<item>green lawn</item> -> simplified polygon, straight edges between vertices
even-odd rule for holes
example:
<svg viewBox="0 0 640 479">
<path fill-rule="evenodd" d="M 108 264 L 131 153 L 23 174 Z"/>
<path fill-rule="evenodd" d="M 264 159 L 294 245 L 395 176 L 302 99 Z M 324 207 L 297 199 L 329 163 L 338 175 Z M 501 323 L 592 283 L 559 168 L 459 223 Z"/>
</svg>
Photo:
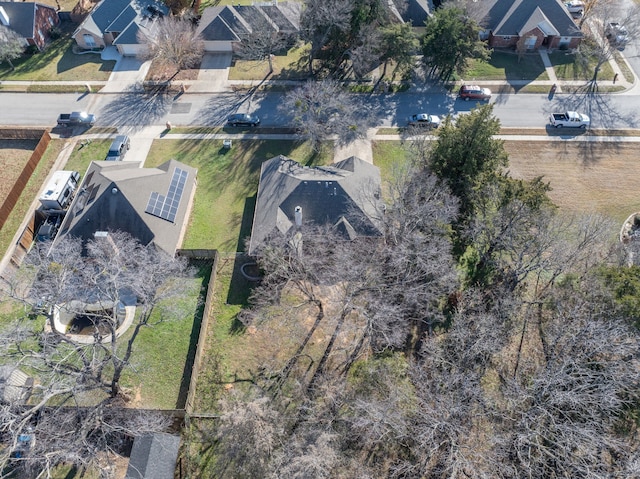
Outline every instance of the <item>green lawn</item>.
<svg viewBox="0 0 640 479">
<path fill-rule="evenodd" d="M 307 57 L 308 45 L 297 45 L 282 54 L 276 54 L 272 61 L 274 70 L 269 80 L 303 79 L 308 77 Z M 269 66 L 267 61 L 252 61 L 235 59 L 230 69 L 228 78 L 231 80 L 261 80 L 265 78 L 269 71 Z"/>
<path fill-rule="evenodd" d="M 36 53 L 32 55 L 26 55 L 19 59 L 13 61 L 16 70 L 12 70 L 7 62 L 0 62 L 0 80 L 29 81 L 103 81 L 108 80 L 116 61 L 101 61 L 99 53 L 74 54 L 71 47 L 75 42 L 70 38 L 73 31 L 73 25 L 67 24 L 64 33 L 59 39 L 52 41 L 45 51 Z"/>
<path fill-rule="evenodd" d="M 592 79 L 596 63 L 596 59 L 592 59 L 585 65 L 576 60 L 576 56 L 572 54 L 561 52 L 554 52 L 549 55 L 550 60 L 554 68 L 557 78 L 561 80 L 570 80 L 587 81 Z M 608 61 L 601 66 L 598 79 L 603 80 L 612 80 L 614 73 Z"/>
<path fill-rule="evenodd" d="M 183 408 L 191 372 L 193 356 L 197 342 L 202 313 L 201 306 L 205 302 L 206 286 L 210 273 L 210 268 L 201 267 L 194 279 L 185 280 L 190 294 L 180 299 L 179 316 L 150 327 L 144 327 L 136 339 L 130 368 L 123 374 L 122 385 L 131 391 L 135 407 L 166 409 Z M 131 329 L 119 339 L 121 348 L 131 336 Z M 157 319 L 157 315 L 153 315 L 151 323 Z"/>
<path fill-rule="evenodd" d="M 332 160 L 332 144 L 320 152 L 315 152 L 305 143 L 286 141 L 233 140 L 233 147 L 226 151 L 222 146 L 222 140 L 201 140 L 164 139 L 154 141 L 145 163 L 145 167 L 155 167 L 172 158 L 198 169 L 198 181 L 193 209 L 183 246 L 185 249 L 214 248 L 222 252 L 244 251 L 244 238 L 250 235 L 250 231 L 260 170 L 262 162 L 278 155 L 284 155 L 307 165 L 330 164 Z"/>
<path fill-rule="evenodd" d="M 86 141 L 78 141 L 75 146 L 73 151 L 64 167 L 65 170 L 78 171 L 83 178 L 91 161 L 104 159 L 112 140 L 110 139 L 93 139 L 88 142 Z"/>
<path fill-rule="evenodd" d="M 547 80 L 549 79 L 539 54 L 526 54 L 519 60 L 517 54 L 513 53 L 498 51 L 494 51 L 491 56 L 490 60 L 487 62 L 472 60 L 469 67 L 462 77 L 467 82 L 475 80 Z"/>
</svg>

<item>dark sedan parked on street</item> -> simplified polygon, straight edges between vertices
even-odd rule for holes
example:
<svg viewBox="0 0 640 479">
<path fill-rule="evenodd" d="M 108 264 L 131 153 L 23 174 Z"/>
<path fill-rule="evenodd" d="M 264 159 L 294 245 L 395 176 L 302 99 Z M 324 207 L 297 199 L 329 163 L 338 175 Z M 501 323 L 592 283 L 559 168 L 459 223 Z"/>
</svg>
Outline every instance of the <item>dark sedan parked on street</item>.
<svg viewBox="0 0 640 479">
<path fill-rule="evenodd" d="M 246 126 L 255 127 L 260 123 L 260 119 L 256 116 L 248 114 L 233 114 L 228 117 L 227 120 L 228 125 L 235 127 L 238 126 Z"/>
</svg>

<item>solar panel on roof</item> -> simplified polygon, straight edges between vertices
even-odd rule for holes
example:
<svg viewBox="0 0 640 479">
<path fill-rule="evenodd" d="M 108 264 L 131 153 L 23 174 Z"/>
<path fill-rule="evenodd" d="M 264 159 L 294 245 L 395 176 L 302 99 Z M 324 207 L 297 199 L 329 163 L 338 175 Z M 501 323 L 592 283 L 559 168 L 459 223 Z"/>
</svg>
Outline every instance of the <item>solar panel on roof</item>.
<svg viewBox="0 0 640 479">
<path fill-rule="evenodd" d="M 188 175 L 188 172 L 179 168 L 175 168 L 172 176 L 167 194 L 165 195 L 155 192 L 151 193 L 145 212 L 171 222 L 174 223 L 178 208 L 184 189 Z"/>
</svg>

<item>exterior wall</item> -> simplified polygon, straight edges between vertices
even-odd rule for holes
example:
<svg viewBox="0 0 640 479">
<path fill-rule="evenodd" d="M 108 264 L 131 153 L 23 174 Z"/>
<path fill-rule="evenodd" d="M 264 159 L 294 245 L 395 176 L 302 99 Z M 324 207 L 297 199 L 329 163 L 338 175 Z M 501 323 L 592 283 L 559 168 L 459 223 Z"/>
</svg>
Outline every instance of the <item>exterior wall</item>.
<svg viewBox="0 0 640 479">
<path fill-rule="evenodd" d="M 578 47 L 582 40 L 582 38 L 578 37 L 571 37 L 571 38 L 568 44 L 565 48 L 568 49 L 574 49 Z M 558 49 L 560 46 L 560 42 L 561 44 L 562 37 L 554 37 L 550 43 L 549 46 L 550 49 Z"/>
<path fill-rule="evenodd" d="M 518 36 L 512 36 L 508 38 L 500 36 L 494 36 L 492 31 L 489 36 L 488 43 L 490 47 L 507 48 L 511 47 L 515 47 L 519 38 Z"/>
<path fill-rule="evenodd" d="M 85 43 L 84 35 L 87 34 L 92 36 L 95 43 L 95 48 L 103 48 L 106 46 L 103 38 L 97 36 L 84 29 L 80 29 L 75 35 L 74 38 L 79 47 L 85 49 L 90 49 L 94 47 Z"/>
<path fill-rule="evenodd" d="M 538 28 L 534 28 L 534 29 L 524 35 L 525 38 L 533 36 L 537 38 L 536 39 L 534 46 L 528 49 L 530 50 L 537 50 L 542 44 L 546 37 L 544 33 Z"/>
<path fill-rule="evenodd" d="M 44 48 L 49 38 L 49 33 L 52 28 L 60 23 L 57 13 L 53 8 L 49 8 L 36 4 L 34 28 L 34 42 L 40 50 Z"/>
<path fill-rule="evenodd" d="M 204 41 L 204 48 L 205 52 L 233 52 L 232 42 L 222 41 Z"/>
</svg>

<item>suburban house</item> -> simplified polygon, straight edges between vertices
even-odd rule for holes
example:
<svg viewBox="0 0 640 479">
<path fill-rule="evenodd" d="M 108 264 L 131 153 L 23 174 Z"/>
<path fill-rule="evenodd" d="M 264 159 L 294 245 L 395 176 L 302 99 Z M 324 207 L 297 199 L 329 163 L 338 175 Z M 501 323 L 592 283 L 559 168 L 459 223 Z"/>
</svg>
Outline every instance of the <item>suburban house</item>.
<svg viewBox="0 0 640 479">
<path fill-rule="evenodd" d="M 109 231 L 126 231 L 144 245 L 152 243 L 169 254 L 173 255 L 182 242 L 193 200 L 195 194 L 197 170 L 174 160 L 170 160 L 156 168 L 140 168 L 138 162 L 119 162 L 97 161 L 92 162 L 74 199 L 70 206 L 53 245 L 66 236 L 78 237 L 86 241 Z"/>
<path fill-rule="evenodd" d="M 52 28 L 58 25 L 60 21 L 56 10 L 52 7 L 43 4 L 31 2 L 12 2 L 0 1 L 0 24 L 18 34 L 24 41 L 25 47 L 33 45 L 42 51 L 50 37 L 50 32 Z M 2 31 L 0 28 L 0 36 Z"/>
<path fill-rule="evenodd" d="M 490 47 L 506 48 L 517 46 L 519 41 L 524 49 L 533 51 L 542 47 L 550 50 L 559 49 L 572 49 L 577 47 L 583 38 L 583 34 L 564 5 L 561 0 L 480 0 L 473 4 L 474 15 L 484 29 L 483 38 L 487 40 Z"/>
<path fill-rule="evenodd" d="M 205 8 L 201 17 L 197 31 L 203 38 L 206 52 L 231 52 L 242 39 L 256 30 L 263 31 L 265 27 L 270 29 L 275 33 L 286 35 L 297 33 L 300 27 L 301 4 L 297 2 L 280 2 L 272 4 L 235 6 L 217 6 Z"/>
<path fill-rule="evenodd" d="M 169 15 L 169 8 L 161 2 L 153 0 L 101 0 L 93 9 L 77 28 L 72 35 L 78 46 L 84 49 L 100 49 L 110 45 L 114 45 L 123 56 L 135 56 L 142 52 L 144 45 L 139 41 L 140 35 L 153 37 L 157 19 Z"/>
<path fill-rule="evenodd" d="M 382 211 L 380 189 L 381 182 L 379 168 L 356 157 L 351 157 L 329 166 L 308 167 L 281 155 L 266 161 L 262 164 L 249 249 L 249 254 L 253 254 L 259 246 L 273 236 L 289 236 L 309 225 L 332 225 L 346 240 L 361 237 L 381 236 L 377 219 Z"/>
<path fill-rule="evenodd" d="M 129 464 L 126 473 L 125 479 L 174 479 L 180 442 L 180 436 L 163 433 L 142 435 L 135 438 L 130 456 Z"/>
</svg>

